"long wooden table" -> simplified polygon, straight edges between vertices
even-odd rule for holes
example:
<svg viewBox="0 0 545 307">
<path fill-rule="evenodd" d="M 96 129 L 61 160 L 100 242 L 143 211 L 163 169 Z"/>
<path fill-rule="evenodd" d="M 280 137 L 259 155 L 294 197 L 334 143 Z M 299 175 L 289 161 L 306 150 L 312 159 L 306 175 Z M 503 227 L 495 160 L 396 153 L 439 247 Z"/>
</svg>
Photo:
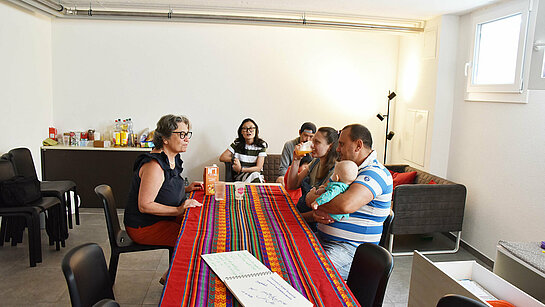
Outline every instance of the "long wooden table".
<svg viewBox="0 0 545 307">
<path fill-rule="evenodd" d="M 202 192 L 192 193 L 192 197 L 203 203 L 202 207 L 188 209 L 182 224 L 179 237 L 167 282 L 161 300 L 161 306 L 234 306 L 239 304 L 227 289 L 201 258 L 201 254 L 239 250 L 247 250 L 263 263 L 272 271 L 277 273 L 316 306 L 360 306 L 330 261 L 316 238 L 295 208 L 293 203 L 283 188 L 278 185 L 246 185 L 244 201 L 235 201 L 234 196 L 234 187 L 228 184 L 225 200 L 216 201 L 213 196 L 204 196 Z"/>
</svg>

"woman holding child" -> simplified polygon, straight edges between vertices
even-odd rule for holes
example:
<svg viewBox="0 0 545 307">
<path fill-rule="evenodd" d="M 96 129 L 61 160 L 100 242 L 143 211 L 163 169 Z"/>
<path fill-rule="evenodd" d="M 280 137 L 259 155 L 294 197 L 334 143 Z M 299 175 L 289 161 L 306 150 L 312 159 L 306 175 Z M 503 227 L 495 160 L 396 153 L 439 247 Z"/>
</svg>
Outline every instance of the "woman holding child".
<svg viewBox="0 0 545 307">
<path fill-rule="evenodd" d="M 337 157 L 338 135 L 336 130 L 330 127 L 320 127 L 312 140 L 312 151 L 311 156 L 314 158 L 309 165 L 298 172 L 303 155 L 297 155 L 300 144 L 296 146 L 293 156 L 293 160 L 290 169 L 286 175 L 287 179 L 286 183 L 286 188 L 292 190 L 301 187 L 302 195 L 297 204 L 297 208 L 302 214 L 305 219 L 313 221 L 311 209 L 306 204 L 306 195 L 313 187 L 317 188 L 321 185 L 325 185 L 333 173 Z"/>
<path fill-rule="evenodd" d="M 238 136 L 225 152 L 224 151 L 218 159 L 222 162 L 232 162 L 232 168 L 235 174 L 234 181 L 253 182 L 261 183 L 265 182 L 262 170 L 265 161 L 267 145 L 265 141 L 259 138 L 259 128 L 255 121 L 249 118 L 245 118 L 241 123 L 237 131 Z"/>
</svg>

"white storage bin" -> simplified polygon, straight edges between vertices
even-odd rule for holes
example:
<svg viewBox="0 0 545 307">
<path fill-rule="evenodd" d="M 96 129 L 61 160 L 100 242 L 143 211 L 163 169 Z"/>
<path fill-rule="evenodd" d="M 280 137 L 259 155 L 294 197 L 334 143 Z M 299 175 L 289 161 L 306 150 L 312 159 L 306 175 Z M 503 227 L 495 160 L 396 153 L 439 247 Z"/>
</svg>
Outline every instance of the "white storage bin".
<svg viewBox="0 0 545 307">
<path fill-rule="evenodd" d="M 499 300 L 505 300 L 518 307 L 544 307 L 545 305 L 535 299 L 474 261 L 432 262 L 417 251 L 414 252 L 410 285 L 408 307 L 435 307 L 439 299 L 447 294 L 457 294 L 472 298 L 491 306 L 464 287 L 459 281 L 465 279 L 469 279 L 476 282 Z"/>
</svg>

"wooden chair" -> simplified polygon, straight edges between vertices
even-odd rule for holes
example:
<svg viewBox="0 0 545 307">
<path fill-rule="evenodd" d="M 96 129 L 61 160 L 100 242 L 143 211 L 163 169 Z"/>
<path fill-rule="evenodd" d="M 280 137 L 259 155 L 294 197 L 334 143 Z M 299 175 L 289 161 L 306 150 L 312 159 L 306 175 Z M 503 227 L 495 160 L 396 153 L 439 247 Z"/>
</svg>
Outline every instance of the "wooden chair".
<svg viewBox="0 0 545 307">
<path fill-rule="evenodd" d="M 109 272 L 112 284 L 114 284 L 119 260 L 119 255 L 123 253 L 162 249 L 169 249 L 169 261 L 172 261 L 173 248 L 169 246 L 149 245 L 143 245 L 133 242 L 128 235 L 125 230 L 121 229 L 117 213 L 115 199 L 111 187 L 107 185 L 99 185 L 94 190 L 103 203 L 111 250 L 111 253 L 109 265 Z"/>
</svg>

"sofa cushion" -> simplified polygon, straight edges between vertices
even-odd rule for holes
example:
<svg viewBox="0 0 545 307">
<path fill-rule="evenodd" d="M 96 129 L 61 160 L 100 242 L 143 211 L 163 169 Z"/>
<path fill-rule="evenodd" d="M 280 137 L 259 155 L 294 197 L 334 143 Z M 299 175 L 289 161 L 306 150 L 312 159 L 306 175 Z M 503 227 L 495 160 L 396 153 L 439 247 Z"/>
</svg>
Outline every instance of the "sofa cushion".
<svg viewBox="0 0 545 307">
<path fill-rule="evenodd" d="M 403 173 L 399 173 L 391 171 L 389 172 L 391 173 L 393 180 L 393 189 L 395 189 L 398 185 L 407 184 L 413 184 L 417 173 L 416 171 Z"/>
</svg>

